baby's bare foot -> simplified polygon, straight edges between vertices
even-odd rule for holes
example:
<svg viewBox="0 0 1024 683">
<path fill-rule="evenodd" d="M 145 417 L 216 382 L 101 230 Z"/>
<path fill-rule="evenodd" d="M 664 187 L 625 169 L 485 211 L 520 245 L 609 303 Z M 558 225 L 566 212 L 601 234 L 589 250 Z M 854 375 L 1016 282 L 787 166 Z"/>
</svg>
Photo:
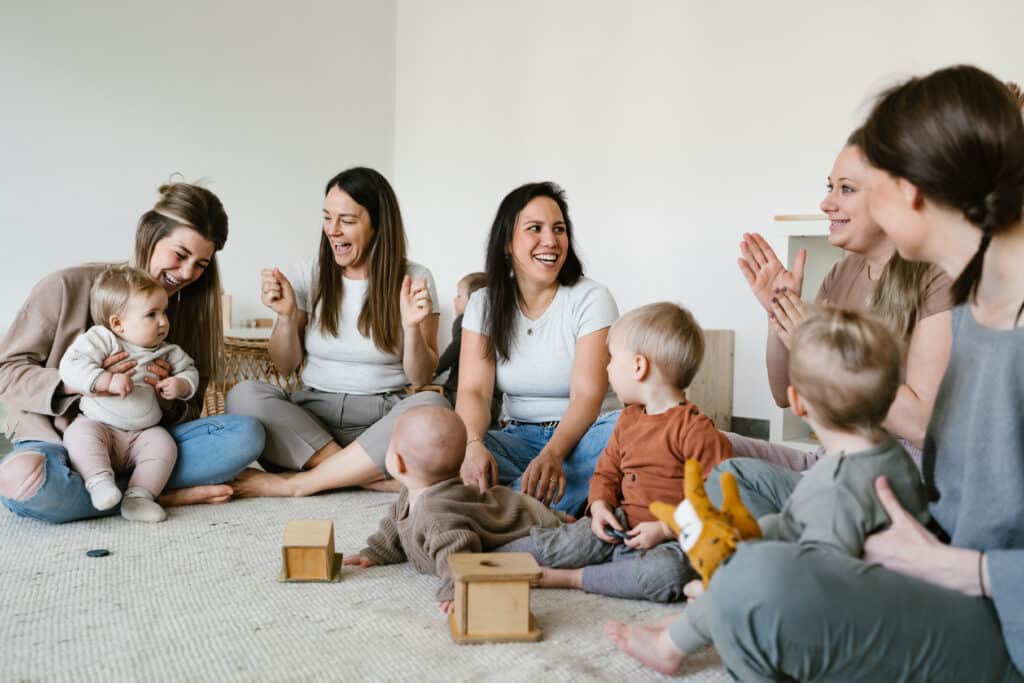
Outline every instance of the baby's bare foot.
<svg viewBox="0 0 1024 683">
<path fill-rule="evenodd" d="M 636 624 L 626 624 L 616 621 L 608 621 L 605 626 L 605 632 L 617 648 L 653 670 L 670 676 L 677 672 L 684 658 L 683 654 L 675 648 L 668 635 L 667 626 L 660 626 Z"/>
</svg>

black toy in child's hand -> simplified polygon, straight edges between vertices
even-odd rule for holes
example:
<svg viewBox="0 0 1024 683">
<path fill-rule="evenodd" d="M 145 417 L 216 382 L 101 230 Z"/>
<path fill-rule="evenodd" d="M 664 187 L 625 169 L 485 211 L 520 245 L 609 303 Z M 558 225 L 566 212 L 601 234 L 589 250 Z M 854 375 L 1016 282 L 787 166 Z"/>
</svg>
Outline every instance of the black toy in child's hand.
<svg viewBox="0 0 1024 683">
<path fill-rule="evenodd" d="M 631 536 L 625 531 L 616 529 L 607 524 L 604 528 L 604 532 L 608 535 L 621 540 L 627 540 Z"/>
</svg>

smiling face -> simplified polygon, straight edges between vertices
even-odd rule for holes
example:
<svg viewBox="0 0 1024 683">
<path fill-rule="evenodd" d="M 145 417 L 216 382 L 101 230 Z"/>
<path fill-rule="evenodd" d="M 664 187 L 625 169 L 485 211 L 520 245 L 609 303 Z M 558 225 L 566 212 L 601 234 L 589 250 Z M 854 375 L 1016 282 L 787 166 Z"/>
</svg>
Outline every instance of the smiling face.
<svg viewBox="0 0 1024 683">
<path fill-rule="evenodd" d="M 155 243 L 149 260 L 148 273 L 162 285 L 167 295 L 171 295 L 197 280 L 208 267 L 215 252 L 215 246 L 213 242 L 203 237 L 195 230 L 186 226 L 180 226 Z"/>
<path fill-rule="evenodd" d="M 868 167 L 859 147 L 846 145 L 837 157 L 828 180 L 827 193 L 820 205 L 821 210 L 828 215 L 830 222 L 829 243 L 850 252 L 865 255 L 891 248 L 885 235 L 868 210 Z"/>
<path fill-rule="evenodd" d="M 338 187 L 334 185 L 326 195 L 323 210 L 323 231 L 330 244 L 335 261 L 342 269 L 345 276 L 354 279 L 364 279 L 368 277 L 367 266 L 367 256 L 373 235 L 373 231 L 368 212 L 350 196 Z"/>
<path fill-rule="evenodd" d="M 153 347 L 163 342 L 169 332 L 169 326 L 166 311 L 168 300 L 167 293 L 161 289 L 154 289 L 148 292 L 133 294 L 128 300 L 124 310 L 118 315 L 111 316 L 110 327 L 121 339 L 142 347 Z"/>
<path fill-rule="evenodd" d="M 569 242 L 566 223 L 558 204 L 548 197 L 537 197 L 526 204 L 517 217 L 509 250 L 515 276 L 518 280 L 531 282 L 542 285 L 549 285 L 555 283 L 568 254 Z"/>
</svg>

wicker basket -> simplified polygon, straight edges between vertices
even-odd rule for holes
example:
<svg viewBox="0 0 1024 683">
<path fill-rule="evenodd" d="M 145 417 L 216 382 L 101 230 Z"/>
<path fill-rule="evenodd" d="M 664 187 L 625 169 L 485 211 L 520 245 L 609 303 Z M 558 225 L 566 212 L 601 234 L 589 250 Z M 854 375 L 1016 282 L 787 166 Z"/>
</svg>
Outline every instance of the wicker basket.
<svg viewBox="0 0 1024 683">
<path fill-rule="evenodd" d="M 236 384 L 247 379 L 269 383 L 290 392 L 301 388 L 301 366 L 289 375 L 283 376 L 278 373 L 269 355 L 269 341 L 261 339 L 248 339 L 226 336 L 224 340 L 225 358 L 223 378 L 209 383 L 204 399 L 204 415 L 215 415 L 224 413 L 225 394 Z"/>
</svg>

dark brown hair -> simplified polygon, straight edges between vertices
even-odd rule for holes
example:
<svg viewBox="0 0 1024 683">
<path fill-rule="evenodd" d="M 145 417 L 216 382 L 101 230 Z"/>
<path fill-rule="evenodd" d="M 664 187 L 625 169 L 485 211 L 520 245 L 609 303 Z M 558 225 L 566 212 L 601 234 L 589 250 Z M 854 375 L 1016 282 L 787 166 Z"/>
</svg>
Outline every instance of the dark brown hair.
<svg viewBox="0 0 1024 683">
<path fill-rule="evenodd" d="M 912 182 L 929 200 L 961 211 L 967 220 L 983 232 L 979 248 L 953 285 L 954 302 L 963 303 L 973 295 L 981 276 L 985 252 L 993 235 L 1020 220 L 1024 201 L 1024 121 L 1012 94 L 1005 84 L 986 72 L 971 66 L 953 66 L 913 79 L 883 93 L 863 127 L 861 146 L 870 164 L 894 176 Z"/>
<path fill-rule="evenodd" d="M 378 171 L 364 167 L 355 167 L 339 173 L 326 184 L 325 195 L 336 186 L 366 210 L 372 229 L 367 257 L 369 277 L 366 299 L 358 319 L 358 331 L 365 337 L 371 337 L 376 347 L 385 353 L 399 353 L 402 345 L 400 307 L 401 286 L 407 269 L 406 251 L 406 237 L 398 201 L 390 184 Z M 314 277 L 311 312 L 323 332 L 334 337 L 338 334 L 339 315 L 343 294 L 342 268 L 336 263 L 329 239 L 322 231 L 318 261 Z"/>
<path fill-rule="evenodd" d="M 483 272 L 474 272 L 466 275 L 458 282 L 459 286 L 465 285 L 467 297 L 476 291 L 487 286 L 487 275 Z"/>
<path fill-rule="evenodd" d="M 223 347 L 223 321 L 221 313 L 221 289 L 216 252 L 209 263 L 197 280 L 182 288 L 169 301 L 167 313 L 169 328 L 167 342 L 178 345 L 194 360 L 201 378 L 218 378 L 222 367 Z M 214 244 L 215 252 L 224 247 L 228 234 L 228 217 L 218 197 L 205 188 L 182 181 L 159 186 L 160 198 L 152 209 L 143 214 L 138 223 L 133 265 L 147 272 L 156 244 L 181 227 L 189 228 Z"/>
<path fill-rule="evenodd" d="M 519 213 L 534 199 L 546 196 L 558 205 L 565 223 L 568 243 L 568 253 L 557 278 L 558 284 L 569 286 L 576 284 L 583 275 L 583 268 L 574 248 L 573 229 L 564 192 L 558 184 L 549 181 L 526 184 L 511 191 L 500 203 L 490 232 L 485 261 L 487 280 L 488 309 L 484 318 L 484 327 L 489 330 L 487 349 L 488 357 L 506 361 L 510 357 L 517 319 L 518 301 L 518 287 L 513 274 L 509 251 Z"/>
</svg>

